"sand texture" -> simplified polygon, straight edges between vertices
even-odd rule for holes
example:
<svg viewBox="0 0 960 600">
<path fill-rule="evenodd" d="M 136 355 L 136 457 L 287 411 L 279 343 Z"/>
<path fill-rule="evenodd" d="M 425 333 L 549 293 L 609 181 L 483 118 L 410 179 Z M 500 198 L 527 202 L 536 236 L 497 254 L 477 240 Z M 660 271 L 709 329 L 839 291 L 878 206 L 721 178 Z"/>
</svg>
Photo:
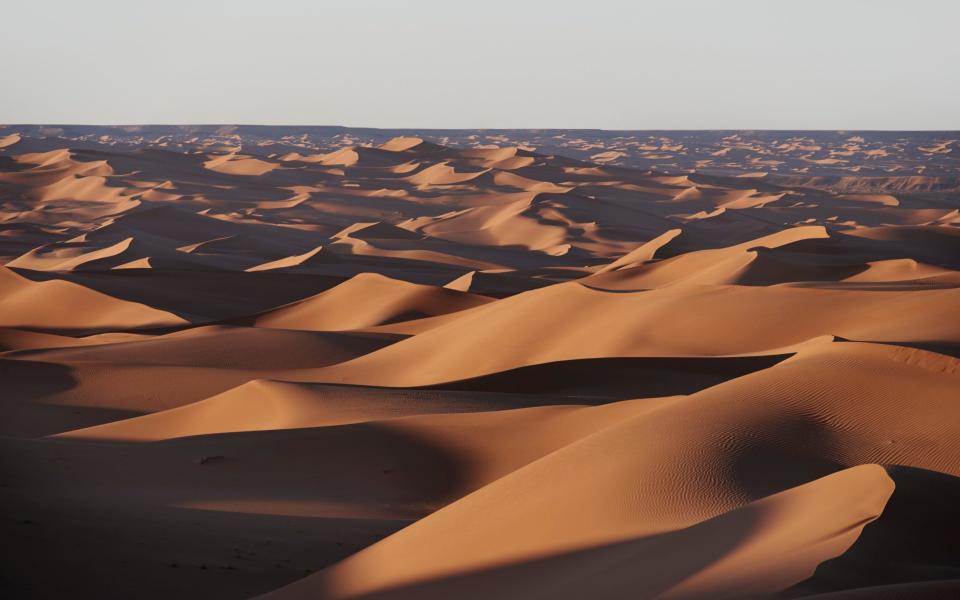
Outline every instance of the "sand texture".
<svg viewBox="0 0 960 600">
<path fill-rule="evenodd" d="M 960 597 L 960 135 L 955 132 L 765 132 L 429 131 L 233 126 L 0 126 L 0 531 L 7 551 L 0 574 L 0 596 L 7 598 L 351 600 L 715 599 L 932 599 Z"/>
</svg>

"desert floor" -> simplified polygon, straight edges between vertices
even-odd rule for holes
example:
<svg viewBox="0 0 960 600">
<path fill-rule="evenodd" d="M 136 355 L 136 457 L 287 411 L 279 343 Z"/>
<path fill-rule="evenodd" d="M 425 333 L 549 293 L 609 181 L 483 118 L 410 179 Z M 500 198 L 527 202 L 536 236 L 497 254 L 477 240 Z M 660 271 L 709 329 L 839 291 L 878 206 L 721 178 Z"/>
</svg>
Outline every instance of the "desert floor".
<svg viewBox="0 0 960 600">
<path fill-rule="evenodd" d="M 0 529 L 5 549 L 0 584 L 3 598 L 190 599 L 462 599 L 779 598 L 960 598 L 960 137 L 957 133 L 476 131 L 413 132 L 289 127 L 6 127 L 0 129 Z"/>
</svg>

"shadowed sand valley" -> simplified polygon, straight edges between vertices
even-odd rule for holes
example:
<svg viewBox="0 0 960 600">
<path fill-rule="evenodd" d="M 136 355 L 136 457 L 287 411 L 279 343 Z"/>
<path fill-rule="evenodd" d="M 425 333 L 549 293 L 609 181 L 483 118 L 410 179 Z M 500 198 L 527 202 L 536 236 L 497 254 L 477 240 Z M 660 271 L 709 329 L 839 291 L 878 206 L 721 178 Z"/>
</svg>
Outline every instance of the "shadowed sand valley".
<svg viewBox="0 0 960 600">
<path fill-rule="evenodd" d="M 473 599 L 960 598 L 960 132 L 611 132 L 584 130 L 392 130 L 239 126 L 1 126 L 0 148 L 0 530 L 11 552 L 0 572 L 0 589 L 12 598 L 347 600 Z"/>
</svg>

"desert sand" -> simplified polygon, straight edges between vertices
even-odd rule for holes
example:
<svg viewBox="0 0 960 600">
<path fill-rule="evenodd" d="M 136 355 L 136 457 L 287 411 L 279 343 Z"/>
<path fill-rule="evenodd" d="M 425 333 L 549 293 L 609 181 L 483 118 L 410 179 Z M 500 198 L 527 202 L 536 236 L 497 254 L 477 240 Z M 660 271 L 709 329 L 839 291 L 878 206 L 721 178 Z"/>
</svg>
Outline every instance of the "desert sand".
<svg viewBox="0 0 960 600">
<path fill-rule="evenodd" d="M 0 126 L 0 528 L 6 549 L 0 595 L 11 598 L 348 600 L 808 598 L 960 598 L 960 132 L 766 132 L 430 131 L 228 126 Z"/>
</svg>

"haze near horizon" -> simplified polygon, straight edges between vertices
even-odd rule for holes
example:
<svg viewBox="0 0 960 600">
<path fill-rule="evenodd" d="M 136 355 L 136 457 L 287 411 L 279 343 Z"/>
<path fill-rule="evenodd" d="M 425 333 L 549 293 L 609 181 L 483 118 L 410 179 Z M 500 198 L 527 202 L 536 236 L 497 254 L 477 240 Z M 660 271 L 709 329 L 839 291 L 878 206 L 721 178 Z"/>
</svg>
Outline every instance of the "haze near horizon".
<svg viewBox="0 0 960 600">
<path fill-rule="evenodd" d="M 960 76 L 957 69 L 960 53 L 952 30 L 960 19 L 960 4 L 943 0 L 774 3 L 757 0 L 652 2 L 601 0 L 592 3 L 495 0 L 471 7 L 442 1 L 319 3 L 304 0 L 135 3 L 107 0 L 79 3 L 60 0 L 43 4 L 17 3 L 3 8 L 11 29 L 0 40 L 0 50 L 11 59 L 0 62 L 0 78 L 7 83 L 0 105 L 0 123 L 161 124 L 196 123 L 304 124 L 418 128 L 484 128 L 960 130 Z"/>
</svg>

